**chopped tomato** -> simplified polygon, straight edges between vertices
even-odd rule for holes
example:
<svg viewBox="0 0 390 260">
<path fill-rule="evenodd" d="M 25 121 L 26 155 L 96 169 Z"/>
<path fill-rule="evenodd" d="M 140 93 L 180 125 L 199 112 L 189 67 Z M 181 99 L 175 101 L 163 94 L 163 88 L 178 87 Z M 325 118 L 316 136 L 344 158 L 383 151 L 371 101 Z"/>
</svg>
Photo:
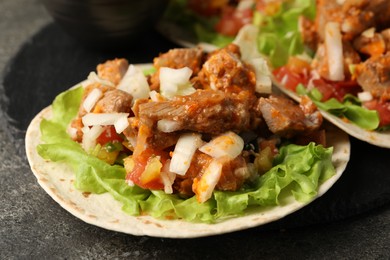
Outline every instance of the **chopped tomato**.
<svg viewBox="0 0 390 260">
<path fill-rule="evenodd" d="M 219 33 L 223 35 L 229 36 L 233 36 L 237 35 L 238 31 L 246 24 L 250 23 L 252 21 L 253 11 L 250 9 L 245 9 L 239 10 L 235 8 L 230 6 L 226 6 L 222 11 L 222 15 L 220 20 L 215 26 L 215 30 Z"/>
<path fill-rule="evenodd" d="M 378 112 L 380 120 L 379 127 L 390 126 L 390 102 L 381 102 L 377 100 L 370 100 L 372 101 L 365 102 L 364 101 L 363 106 L 367 108 L 367 109 L 379 111 Z"/>
<path fill-rule="evenodd" d="M 273 73 L 277 81 L 281 83 L 286 88 L 295 92 L 296 88 L 299 84 L 304 84 L 302 85 L 306 86 L 308 82 L 308 77 L 305 76 L 305 75 L 293 72 L 286 67 L 285 65 L 274 70 Z"/>
<path fill-rule="evenodd" d="M 142 173 L 143 174 L 147 165 L 151 159 L 157 156 L 161 157 L 160 158 L 160 162 L 164 165 L 169 157 L 167 152 L 146 148 L 141 154 L 134 158 L 134 166 L 131 172 L 127 173 L 126 179 L 130 180 L 139 186 L 145 189 L 151 189 L 156 190 L 164 188 L 164 184 L 158 174 L 154 175 L 153 179 L 148 178 L 148 182 L 145 182 L 145 178 L 142 177 Z"/>
<path fill-rule="evenodd" d="M 357 81 L 347 81 L 337 82 L 327 81 L 323 79 L 316 79 L 312 81 L 313 85 L 320 91 L 323 96 L 321 101 L 325 101 L 331 98 L 334 98 L 342 102 L 345 95 L 350 94 L 356 96 L 358 92 L 361 92 L 361 87 L 355 82 Z"/>
<path fill-rule="evenodd" d="M 96 139 L 96 142 L 99 144 L 104 145 L 110 142 L 122 142 L 123 140 L 123 138 L 118 134 L 117 134 L 115 129 L 114 126 L 106 126 L 102 134 Z"/>
</svg>

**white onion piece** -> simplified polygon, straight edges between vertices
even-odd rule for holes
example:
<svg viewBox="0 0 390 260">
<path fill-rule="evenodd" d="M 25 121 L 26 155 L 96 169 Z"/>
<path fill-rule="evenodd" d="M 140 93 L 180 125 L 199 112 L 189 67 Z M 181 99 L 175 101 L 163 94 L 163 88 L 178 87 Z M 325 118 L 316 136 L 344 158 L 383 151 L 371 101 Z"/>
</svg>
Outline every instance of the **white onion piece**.
<svg viewBox="0 0 390 260">
<path fill-rule="evenodd" d="M 325 27 L 325 45 L 328 61 L 329 76 L 329 80 L 335 81 L 339 81 L 344 80 L 344 66 L 343 51 L 342 40 L 340 30 L 340 25 L 335 22 L 328 22 Z"/>
<path fill-rule="evenodd" d="M 358 98 L 363 102 L 371 101 L 373 98 L 372 94 L 370 92 L 366 91 L 362 92 L 361 92 L 357 94 Z"/>
<path fill-rule="evenodd" d="M 364 31 L 363 31 L 361 35 L 365 37 L 370 38 L 374 37 L 375 33 L 375 27 L 372 27 L 368 29 Z"/>
<path fill-rule="evenodd" d="M 268 66 L 266 62 L 263 58 L 258 58 L 254 59 L 251 59 L 248 63 L 252 65 L 253 66 L 255 70 L 256 82 L 255 90 L 259 93 L 271 93 L 272 83 L 270 75 L 271 75 Z"/>
<path fill-rule="evenodd" d="M 86 111 L 87 112 L 89 113 L 95 105 L 97 101 L 101 98 L 103 94 L 101 90 L 98 88 L 94 88 L 88 95 L 85 99 L 83 103 L 83 106 Z"/>
<path fill-rule="evenodd" d="M 228 157 L 226 158 L 232 159 L 236 158 L 242 151 L 244 146 L 244 142 L 242 138 L 238 135 L 233 132 L 227 132 L 214 138 L 209 142 L 199 148 L 200 151 L 209 155 L 215 158 Z"/>
<path fill-rule="evenodd" d="M 115 129 L 118 134 L 122 133 L 129 125 L 129 123 L 128 119 L 127 114 L 123 114 L 122 116 L 117 119 L 114 123 L 114 125 Z"/>
<path fill-rule="evenodd" d="M 239 46 L 241 54 L 241 58 L 242 60 L 247 62 L 252 59 L 255 58 L 261 57 L 261 56 L 257 48 L 257 43 L 256 45 L 259 28 L 256 26 L 252 24 L 247 24 L 242 27 L 239 31 L 233 43 Z"/>
<path fill-rule="evenodd" d="M 150 90 L 149 85 L 145 76 L 141 70 L 133 65 L 130 65 L 127 71 L 118 85 L 117 88 L 130 94 L 133 96 L 133 103 L 136 99 L 147 98 L 148 98 Z"/>
<path fill-rule="evenodd" d="M 115 85 L 111 82 L 107 80 L 101 78 L 94 72 L 90 72 L 89 76 L 88 77 L 88 81 L 90 81 L 92 83 L 98 83 L 102 85 L 113 87 L 115 87 Z"/>
<path fill-rule="evenodd" d="M 205 171 L 201 178 L 197 181 L 194 182 L 193 188 L 196 195 L 197 200 L 201 203 L 202 203 L 208 200 L 212 195 L 212 193 L 221 176 L 222 172 L 222 168 L 223 166 L 221 162 L 219 160 L 213 159 L 208 166 Z"/>
<path fill-rule="evenodd" d="M 162 119 L 157 122 L 157 129 L 161 131 L 162 132 L 168 133 L 176 131 L 180 129 L 181 128 L 181 124 L 175 121 L 166 119 Z"/>
<path fill-rule="evenodd" d="M 102 126 L 96 125 L 90 128 L 86 127 L 85 127 L 82 129 L 84 134 L 83 133 L 82 146 L 83 148 L 86 152 L 90 152 L 96 145 L 96 139 L 103 133 L 104 129 Z"/>
<path fill-rule="evenodd" d="M 167 160 L 162 169 L 161 168 L 160 176 L 163 182 L 164 186 L 164 192 L 167 194 L 171 194 L 173 193 L 173 189 L 172 186 L 175 180 L 176 176 L 176 174 L 172 172 L 169 171 L 169 168 L 171 160 Z"/>
<path fill-rule="evenodd" d="M 128 117 L 129 113 L 89 113 L 82 117 L 82 119 L 83 125 L 88 126 L 100 125 L 103 126 L 110 125 L 114 125 L 116 121 L 120 118 L 124 116 Z"/>
<path fill-rule="evenodd" d="M 77 136 L 77 129 L 73 127 L 72 127 L 69 125 L 67 129 L 67 132 L 72 139 L 75 139 Z"/>
<path fill-rule="evenodd" d="M 173 172 L 179 175 L 185 175 L 185 174 L 190 166 L 193 156 L 195 152 L 202 144 L 201 135 L 193 133 L 187 133 L 181 135 L 178 140 L 175 146 L 169 169 L 169 171 Z"/>
<path fill-rule="evenodd" d="M 160 94 L 167 98 L 171 98 L 178 95 L 186 95 L 191 94 L 196 91 L 192 86 L 189 80 L 192 74 L 192 70 L 190 68 L 186 67 L 179 69 L 174 69 L 166 67 L 161 67 L 159 72 L 160 86 Z"/>
</svg>

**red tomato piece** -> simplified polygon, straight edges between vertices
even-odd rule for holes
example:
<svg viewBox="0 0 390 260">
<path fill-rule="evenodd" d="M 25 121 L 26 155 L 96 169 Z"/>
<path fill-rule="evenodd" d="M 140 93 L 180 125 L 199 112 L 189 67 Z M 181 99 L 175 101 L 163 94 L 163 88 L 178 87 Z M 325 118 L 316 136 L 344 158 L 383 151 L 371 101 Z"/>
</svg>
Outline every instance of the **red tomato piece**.
<svg viewBox="0 0 390 260">
<path fill-rule="evenodd" d="M 389 126 L 390 124 L 390 102 L 381 102 L 377 100 L 370 100 L 372 101 L 365 102 L 364 101 L 363 106 L 367 108 L 367 109 L 379 111 L 378 112 L 380 120 L 379 127 Z"/>
<path fill-rule="evenodd" d="M 164 151 L 154 150 L 155 149 L 146 148 L 140 155 L 135 158 L 134 159 L 135 163 L 134 168 L 132 171 L 127 174 L 126 179 L 130 180 L 136 184 L 137 185 L 145 189 L 149 189 L 156 190 L 163 189 L 164 187 L 162 180 L 159 178 L 156 179 L 147 183 L 142 183 L 141 180 L 141 176 L 145 169 L 146 165 L 147 165 L 150 158 L 154 156 L 160 156 L 160 162 L 164 165 L 169 157 L 168 153 Z"/>
<path fill-rule="evenodd" d="M 117 134 L 115 129 L 114 126 L 106 126 L 102 134 L 96 139 L 96 142 L 99 144 L 104 145 L 110 142 L 122 142 L 123 140 L 123 138 L 118 134 Z"/>
<path fill-rule="evenodd" d="M 219 21 L 215 26 L 215 31 L 223 35 L 229 36 L 233 36 L 237 35 L 238 31 L 246 24 L 250 23 L 252 20 L 253 13 L 251 9 L 248 9 L 238 10 L 233 7 L 229 6 L 227 6 L 223 9 L 221 18 Z"/>
<path fill-rule="evenodd" d="M 277 81 L 281 83 L 286 88 L 295 92 L 296 88 L 299 84 L 304 84 L 302 85 L 306 86 L 308 82 L 308 78 L 301 74 L 296 73 L 289 70 L 285 65 L 274 70 L 273 73 Z"/>
<path fill-rule="evenodd" d="M 341 102 L 342 102 L 345 95 L 350 94 L 356 96 L 358 92 L 361 92 L 361 87 L 355 82 L 357 81 L 345 81 L 337 82 L 327 81 L 323 79 L 316 79 L 312 81 L 313 85 L 321 92 L 323 96 L 321 101 L 325 101 L 331 98 L 334 98 Z"/>
</svg>

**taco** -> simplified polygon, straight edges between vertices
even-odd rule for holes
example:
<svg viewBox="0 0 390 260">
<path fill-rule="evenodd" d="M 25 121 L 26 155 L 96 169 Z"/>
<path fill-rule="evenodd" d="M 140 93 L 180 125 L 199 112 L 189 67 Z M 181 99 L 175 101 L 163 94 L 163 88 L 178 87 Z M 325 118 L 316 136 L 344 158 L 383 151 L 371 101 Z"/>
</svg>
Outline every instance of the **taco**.
<svg viewBox="0 0 390 260">
<path fill-rule="evenodd" d="M 209 54 L 198 48 L 173 49 L 154 59 L 153 66 L 130 66 L 126 59 L 113 59 L 97 66 L 97 73 L 93 72 L 80 85 L 58 95 L 51 106 L 47 107 L 34 118 L 26 132 L 26 151 L 31 168 L 44 190 L 65 209 L 84 221 L 104 228 L 136 235 L 167 237 L 196 237 L 229 232 L 259 225 L 278 219 L 301 208 L 326 192 L 341 175 L 349 160 L 350 148 L 348 137 L 337 129 L 322 124 L 322 117 L 310 99 L 303 99 L 299 105 L 284 96 L 272 94 L 269 73 L 263 59 L 251 57 L 235 43 Z"/>
<path fill-rule="evenodd" d="M 243 0 L 235 2 L 229 1 L 213 1 L 192 0 L 188 1 L 174 1 L 171 8 L 184 8 L 188 10 L 176 18 L 168 13 L 166 19 L 175 21 L 175 19 L 187 21 L 180 24 L 191 28 L 195 41 L 205 41 L 213 45 L 222 46 L 232 41 L 241 30 L 247 30 L 248 24 L 259 28 L 256 43 L 259 51 L 268 58 L 274 74 L 273 82 L 287 94 L 298 100 L 299 95 L 308 95 L 319 108 L 325 118 L 351 135 L 359 139 L 381 147 L 390 147 L 390 108 L 389 93 L 390 89 L 389 66 L 390 57 L 389 16 L 387 12 L 390 8 L 388 1 L 322 1 L 306 0 L 284 1 L 280 0 L 264 1 Z M 203 8 L 195 8 L 195 2 Z"/>
</svg>

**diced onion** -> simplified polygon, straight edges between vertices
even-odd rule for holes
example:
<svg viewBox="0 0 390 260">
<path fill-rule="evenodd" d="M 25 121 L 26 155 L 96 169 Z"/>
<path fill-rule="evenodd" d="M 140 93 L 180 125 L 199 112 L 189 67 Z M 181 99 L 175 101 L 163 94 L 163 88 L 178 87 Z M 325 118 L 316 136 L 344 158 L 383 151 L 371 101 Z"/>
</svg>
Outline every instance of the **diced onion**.
<svg viewBox="0 0 390 260">
<path fill-rule="evenodd" d="M 104 129 L 102 126 L 96 125 L 90 128 L 86 127 L 83 128 L 83 133 L 82 145 L 83 149 L 87 152 L 90 152 L 96 145 L 96 139 L 103 133 Z"/>
<path fill-rule="evenodd" d="M 180 129 L 181 128 L 181 124 L 175 121 L 166 119 L 162 119 L 157 122 L 157 129 L 161 131 L 162 132 L 168 133 L 176 131 Z"/>
<path fill-rule="evenodd" d="M 77 136 L 77 129 L 73 127 L 68 126 L 70 127 L 67 128 L 67 132 L 72 139 L 76 138 Z"/>
<path fill-rule="evenodd" d="M 118 85 L 117 88 L 130 94 L 133 96 L 133 103 L 136 99 L 147 98 L 148 98 L 150 90 L 149 85 L 145 76 L 141 70 L 133 65 L 130 65 L 126 73 Z"/>
<path fill-rule="evenodd" d="M 362 36 L 369 38 L 370 38 L 374 37 L 375 33 L 375 27 L 372 27 L 362 32 Z"/>
<path fill-rule="evenodd" d="M 196 195 L 198 202 L 202 203 L 208 200 L 212 195 L 212 193 L 220 178 L 222 173 L 222 164 L 219 160 L 213 159 L 215 160 L 212 160 L 202 176 L 199 180 L 197 179 L 194 180 L 193 189 Z"/>
<path fill-rule="evenodd" d="M 180 175 L 185 175 L 185 174 L 190 166 L 193 156 L 195 152 L 202 144 L 201 135 L 193 133 L 187 133 L 180 136 L 175 146 L 169 169 L 169 171 L 173 172 Z"/>
<path fill-rule="evenodd" d="M 199 148 L 200 151 L 209 155 L 215 158 L 227 157 L 233 159 L 237 157 L 242 151 L 244 146 L 244 142 L 242 138 L 238 135 L 232 132 L 227 132 L 222 134 L 217 137 L 212 139 L 212 140 Z"/>
<path fill-rule="evenodd" d="M 86 111 L 87 112 L 89 113 L 93 108 L 98 100 L 102 97 L 103 93 L 102 92 L 99 88 L 94 88 L 88 95 L 85 99 L 83 103 L 83 106 Z"/>
<path fill-rule="evenodd" d="M 82 119 L 83 125 L 88 126 L 100 125 L 103 126 L 110 125 L 114 125 L 117 120 L 124 116 L 128 116 L 130 114 L 126 113 L 89 113 L 82 117 Z"/>
<path fill-rule="evenodd" d="M 126 114 L 123 114 L 122 116 L 117 119 L 114 123 L 114 125 L 115 129 L 118 134 L 122 133 L 129 125 L 128 118 Z"/>
<path fill-rule="evenodd" d="M 152 101 L 155 102 L 160 102 L 165 100 L 164 97 L 161 96 L 161 94 L 154 90 L 153 90 L 149 92 L 149 96 Z"/>
<path fill-rule="evenodd" d="M 101 78 L 94 72 L 90 72 L 89 76 L 88 77 L 88 81 L 90 81 L 92 83 L 98 83 L 102 85 L 113 87 L 115 87 L 115 85 L 111 82 L 107 80 Z"/>
<path fill-rule="evenodd" d="M 160 86 L 160 94 L 167 98 L 171 98 L 178 95 L 187 95 L 195 92 L 195 88 L 193 88 L 190 82 L 190 78 L 192 74 L 192 70 L 190 68 L 186 67 L 179 69 L 174 69 L 166 67 L 161 67 L 159 72 Z"/>
<path fill-rule="evenodd" d="M 325 27 L 325 45 L 328 61 L 329 76 L 329 80 L 335 81 L 339 81 L 344 80 L 344 65 L 343 52 L 342 39 L 340 31 L 340 25 L 336 22 L 328 22 Z"/>
<path fill-rule="evenodd" d="M 252 24 L 247 24 L 242 27 L 238 33 L 233 43 L 239 46 L 241 54 L 241 58 L 242 60 L 247 62 L 252 59 L 256 58 L 261 57 L 261 56 L 257 48 L 257 43 L 256 45 L 258 33 L 259 29 L 257 28 L 259 27 Z"/>
<path fill-rule="evenodd" d="M 176 176 L 176 174 L 172 172 L 169 171 L 170 161 L 171 160 L 167 160 L 163 167 L 161 171 L 160 176 L 163 182 L 164 186 L 164 192 L 167 194 L 171 194 L 173 193 L 173 189 L 172 186 L 175 180 Z"/>
<path fill-rule="evenodd" d="M 254 67 L 255 71 L 256 79 L 256 84 L 255 88 L 256 92 L 261 93 L 271 93 L 272 83 L 270 75 L 271 75 L 268 66 L 266 62 L 263 58 L 256 58 L 250 60 L 249 63 L 250 64 Z"/>
<path fill-rule="evenodd" d="M 361 92 L 357 94 L 358 98 L 363 102 L 371 101 L 373 98 L 372 94 L 370 92 L 366 91 L 362 92 Z"/>
</svg>

